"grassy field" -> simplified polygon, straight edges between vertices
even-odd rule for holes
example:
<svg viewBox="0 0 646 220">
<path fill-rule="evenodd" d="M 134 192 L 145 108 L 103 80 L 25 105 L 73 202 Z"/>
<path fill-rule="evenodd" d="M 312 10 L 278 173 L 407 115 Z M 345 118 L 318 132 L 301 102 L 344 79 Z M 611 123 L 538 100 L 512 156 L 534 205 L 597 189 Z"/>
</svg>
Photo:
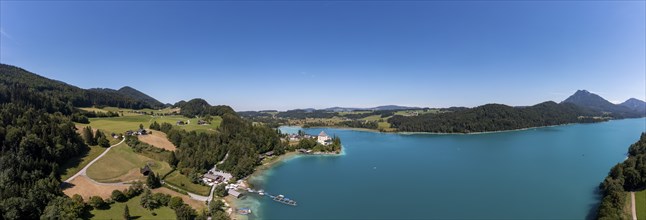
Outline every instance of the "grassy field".
<svg viewBox="0 0 646 220">
<path fill-rule="evenodd" d="M 152 116 L 140 115 L 135 116 L 114 117 L 110 118 L 91 118 L 89 126 L 95 129 L 100 129 L 104 131 L 108 136 L 111 133 L 117 133 L 115 134 L 123 133 L 128 130 L 137 130 L 142 123 L 147 130 L 148 127 L 152 119 Z M 77 124 L 83 126 L 88 126 L 88 124 Z"/>
<path fill-rule="evenodd" d="M 644 191 L 635 192 L 636 210 L 638 219 L 646 219 L 646 190 L 642 190 Z"/>
<path fill-rule="evenodd" d="M 162 175 L 170 171 L 171 169 L 168 163 L 155 160 L 138 154 L 132 151 L 132 150 L 126 143 L 113 148 L 103 157 L 87 169 L 87 175 L 94 180 L 101 182 L 116 182 L 138 180 L 143 180 L 146 178 L 139 173 L 139 169 L 148 163 L 150 167 L 155 172 Z"/>
<path fill-rule="evenodd" d="M 166 182 L 175 186 L 183 189 L 189 192 L 201 195 L 208 196 L 210 192 L 210 188 L 211 187 L 198 184 L 195 184 L 190 181 L 190 179 L 184 175 L 177 171 L 174 171 L 174 172 L 168 175 L 164 180 Z"/>
<path fill-rule="evenodd" d="M 90 146 L 88 151 L 82 154 L 77 157 L 71 159 L 66 162 L 59 167 L 59 172 L 61 175 L 61 180 L 65 180 L 75 174 L 88 164 L 91 161 L 97 157 L 103 152 L 107 149 L 99 146 Z"/>
<path fill-rule="evenodd" d="M 79 108 L 86 111 L 104 112 L 108 112 L 109 111 L 123 113 L 124 116 L 133 116 L 140 115 L 139 113 L 135 113 L 135 111 L 151 113 L 168 114 L 174 112 L 178 112 L 181 110 L 178 108 L 166 108 L 158 110 L 146 108 L 144 109 L 136 110 L 123 108 L 111 107 L 98 108 L 94 107 L 89 107 L 85 108 Z"/>
<path fill-rule="evenodd" d="M 146 130 L 154 120 L 158 122 L 158 123 L 167 122 L 179 127 L 188 131 L 212 131 L 216 129 L 220 126 L 222 120 L 221 117 L 213 117 L 212 123 L 207 125 L 198 125 L 196 121 L 200 120 L 196 118 L 191 119 L 181 116 L 160 116 L 138 115 L 129 116 L 106 118 L 91 118 L 89 125 L 96 129 L 100 129 L 107 132 L 106 134 L 114 133 L 118 134 L 123 133 L 128 130 L 135 130 L 139 129 L 139 125 L 142 124 Z M 190 120 L 190 124 L 179 126 L 175 125 L 178 120 L 186 122 Z M 86 124 L 77 124 L 81 126 L 89 126 Z"/>
<path fill-rule="evenodd" d="M 177 121 L 184 121 L 185 124 L 190 120 L 190 123 L 184 125 L 178 126 L 188 131 L 213 131 L 219 127 L 222 121 L 222 118 L 218 116 L 213 117 L 211 124 L 202 125 L 198 125 L 197 123 L 199 119 L 197 118 L 193 118 L 191 119 L 181 116 L 165 116 L 161 117 L 156 117 L 151 120 L 148 124 L 152 123 L 152 121 L 156 121 L 161 124 L 161 123 L 166 122 L 176 126 Z"/>
<path fill-rule="evenodd" d="M 123 219 L 123 214 L 126 203 L 129 209 L 129 212 L 132 218 L 130 219 L 175 219 L 176 217 L 175 213 L 173 210 L 166 206 L 155 209 L 151 211 L 142 207 L 140 203 L 141 196 L 136 196 L 126 202 L 122 203 L 117 202 L 111 205 L 109 209 L 101 210 L 95 209 L 91 211 L 91 219 Z M 151 214 L 155 213 L 156 215 Z"/>
</svg>

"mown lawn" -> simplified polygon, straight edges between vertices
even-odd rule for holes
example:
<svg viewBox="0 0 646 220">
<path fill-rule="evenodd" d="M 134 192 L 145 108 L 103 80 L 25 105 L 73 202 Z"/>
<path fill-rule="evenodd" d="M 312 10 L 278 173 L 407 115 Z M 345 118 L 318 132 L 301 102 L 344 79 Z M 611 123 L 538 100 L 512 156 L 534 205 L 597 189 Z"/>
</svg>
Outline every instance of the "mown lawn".
<svg viewBox="0 0 646 220">
<path fill-rule="evenodd" d="M 130 219 L 176 219 L 176 215 L 174 211 L 168 207 L 164 206 L 151 211 L 142 207 L 140 204 L 141 196 L 136 196 L 126 202 L 122 203 L 117 202 L 113 204 L 107 209 L 103 210 L 95 209 L 91 211 L 92 216 L 91 219 L 123 219 L 123 215 L 126 203 L 128 206 L 129 212 L 132 218 Z M 155 213 L 156 215 L 151 214 Z"/>
<path fill-rule="evenodd" d="M 87 169 L 87 175 L 94 180 L 101 182 L 114 182 L 129 181 L 137 179 L 145 179 L 139 172 L 139 169 L 148 163 L 152 171 L 161 175 L 171 171 L 170 165 L 166 162 L 158 161 L 136 153 L 126 144 L 122 144 L 113 148 L 103 157 Z"/>
<path fill-rule="evenodd" d="M 174 171 L 165 178 L 164 181 L 172 185 L 180 188 L 185 190 L 186 191 L 197 194 L 205 196 L 208 196 L 210 192 L 210 188 L 211 187 L 198 184 L 195 184 L 191 182 L 189 178 L 184 175 L 183 175 L 178 171 Z"/>
<path fill-rule="evenodd" d="M 644 191 L 635 192 L 636 209 L 637 213 L 637 218 L 640 219 L 646 219 L 646 190 L 642 190 Z"/>
<path fill-rule="evenodd" d="M 141 115 L 135 116 L 129 116 L 106 118 L 91 118 L 89 126 L 95 129 L 99 129 L 105 131 L 106 135 L 110 135 L 112 133 L 121 134 L 128 130 L 138 130 L 141 123 L 147 130 L 153 116 Z M 82 126 L 88 126 L 88 124 L 79 124 Z"/>
<path fill-rule="evenodd" d="M 83 153 L 77 157 L 70 159 L 59 167 L 59 172 L 61 175 L 61 180 L 65 180 L 75 174 L 88 164 L 91 161 L 97 157 L 107 149 L 99 146 L 90 146 L 88 151 Z"/>
</svg>

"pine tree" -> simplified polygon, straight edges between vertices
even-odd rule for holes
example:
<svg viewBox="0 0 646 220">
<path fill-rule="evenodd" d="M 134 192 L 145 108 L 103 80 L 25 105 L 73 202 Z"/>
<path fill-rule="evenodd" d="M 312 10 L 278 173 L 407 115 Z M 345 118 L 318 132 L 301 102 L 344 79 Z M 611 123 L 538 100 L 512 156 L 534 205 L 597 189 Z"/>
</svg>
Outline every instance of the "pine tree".
<svg viewBox="0 0 646 220">
<path fill-rule="evenodd" d="M 171 151 L 171 154 L 170 154 L 168 162 L 172 168 L 176 168 L 178 161 L 178 160 L 176 156 L 174 151 Z"/>
<path fill-rule="evenodd" d="M 91 127 L 89 126 L 88 126 L 84 128 L 82 133 L 83 138 L 88 145 L 96 145 L 94 135 Z"/>
<path fill-rule="evenodd" d="M 109 141 L 108 141 L 106 136 L 101 130 L 97 130 L 95 137 L 96 141 L 96 145 L 97 144 L 102 147 L 109 147 L 110 145 Z"/>
<path fill-rule="evenodd" d="M 129 220 L 130 218 L 129 208 L 128 207 L 126 203 L 124 210 L 123 216 L 124 220 Z"/>
<path fill-rule="evenodd" d="M 157 188 L 161 186 L 159 176 L 157 175 L 153 172 L 152 172 L 148 175 L 147 180 L 147 184 L 149 188 L 153 189 Z"/>
</svg>

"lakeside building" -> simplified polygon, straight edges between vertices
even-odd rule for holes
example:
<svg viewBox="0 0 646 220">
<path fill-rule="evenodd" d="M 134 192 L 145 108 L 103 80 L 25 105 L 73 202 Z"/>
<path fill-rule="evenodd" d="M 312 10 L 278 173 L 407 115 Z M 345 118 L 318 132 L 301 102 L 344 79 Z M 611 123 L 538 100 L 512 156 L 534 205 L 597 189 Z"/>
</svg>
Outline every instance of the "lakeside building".
<svg viewBox="0 0 646 220">
<path fill-rule="evenodd" d="M 215 184 L 219 184 L 225 182 L 225 183 L 229 181 L 233 176 L 229 173 L 217 170 L 213 168 L 203 175 L 202 180 L 207 185 L 211 186 Z"/>
<path fill-rule="evenodd" d="M 317 138 L 317 142 L 324 145 L 328 145 L 331 140 L 331 138 L 323 131 L 321 131 L 318 136 Z"/>
<path fill-rule="evenodd" d="M 228 194 L 235 197 L 235 198 L 239 198 L 243 195 L 241 193 L 233 189 L 229 189 L 228 192 Z"/>
</svg>

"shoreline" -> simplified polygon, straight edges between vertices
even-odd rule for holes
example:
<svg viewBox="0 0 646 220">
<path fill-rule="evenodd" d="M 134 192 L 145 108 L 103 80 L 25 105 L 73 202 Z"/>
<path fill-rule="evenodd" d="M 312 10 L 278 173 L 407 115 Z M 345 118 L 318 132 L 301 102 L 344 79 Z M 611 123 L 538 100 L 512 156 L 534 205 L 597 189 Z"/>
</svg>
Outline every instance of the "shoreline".
<svg viewBox="0 0 646 220">
<path fill-rule="evenodd" d="M 565 124 L 551 125 L 543 126 L 539 126 L 523 128 L 507 130 L 489 131 L 473 132 L 463 133 L 455 132 L 451 133 L 441 132 L 409 132 L 403 131 L 383 132 L 378 130 L 363 128 L 340 127 L 328 126 L 319 126 L 304 128 L 300 126 L 296 125 L 282 125 L 288 127 L 299 127 L 303 129 L 320 128 L 327 128 L 345 130 L 361 131 L 377 133 L 388 134 L 410 135 L 421 134 L 446 135 L 468 135 L 489 134 L 496 133 L 511 132 L 522 131 L 540 128 L 544 128 L 564 126 L 580 124 L 593 124 L 591 123 L 567 123 Z M 609 121 L 595 122 L 593 123 L 601 123 L 610 121 L 612 120 L 607 120 Z M 613 119 L 616 120 L 623 120 L 621 119 Z"/>
<path fill-rule="evenodd" d="M 253 189 L 253 185 L 248 180 L 259 177 L 263 175 L 266 171 L 283 162 L 296 158 L 301 155 L 299 152 L 295 151 L 293 152 L 288 152 L 282 155 L 273 158 L 269 161 L 259 166 L 255 169 L 253 173 L 242 179 L 242 184 Z M 249 216 L 237 214 L 236 210 L 241 205 L 241 200 L 237 198 L 233 198 L 227 195 L 224 199 L 228 205 L 230 210 L 229 215 L 231 219 L 249 219 Z M 258 210 L 251 210 L 257 213 Z"/>
<path fill-rule="evenodd" d="M 273 168 L 277 165 L 281 163 L 289 161 L 289 160 L 303 156 L 339 156 L 346 155 L 343 146 L 338 154 L 334 153 L 320 153 L 304 154 L 297 151 L 289 152 L 286 153 L 273 158 L 269 161 L 257 167 L 252 174 L 242 179 L 242 184 L 250 188 L 254 188 L 254 185 L 248 180 L 260 177 L 266 173 L 269 170 Z M 236 198 L 231 198 L 230 196 L 226 196 L 224 199 L 227 204 L 228 204 L 230 212 L 229 215 L 232 219 L 247 219 L 250 217 L 243 215 L 237 214 L 236 210 L 241 205 L 241 200 Z M 257 212 L 257 210 L 253 210 L 251 211 Z"/>
</svg>

